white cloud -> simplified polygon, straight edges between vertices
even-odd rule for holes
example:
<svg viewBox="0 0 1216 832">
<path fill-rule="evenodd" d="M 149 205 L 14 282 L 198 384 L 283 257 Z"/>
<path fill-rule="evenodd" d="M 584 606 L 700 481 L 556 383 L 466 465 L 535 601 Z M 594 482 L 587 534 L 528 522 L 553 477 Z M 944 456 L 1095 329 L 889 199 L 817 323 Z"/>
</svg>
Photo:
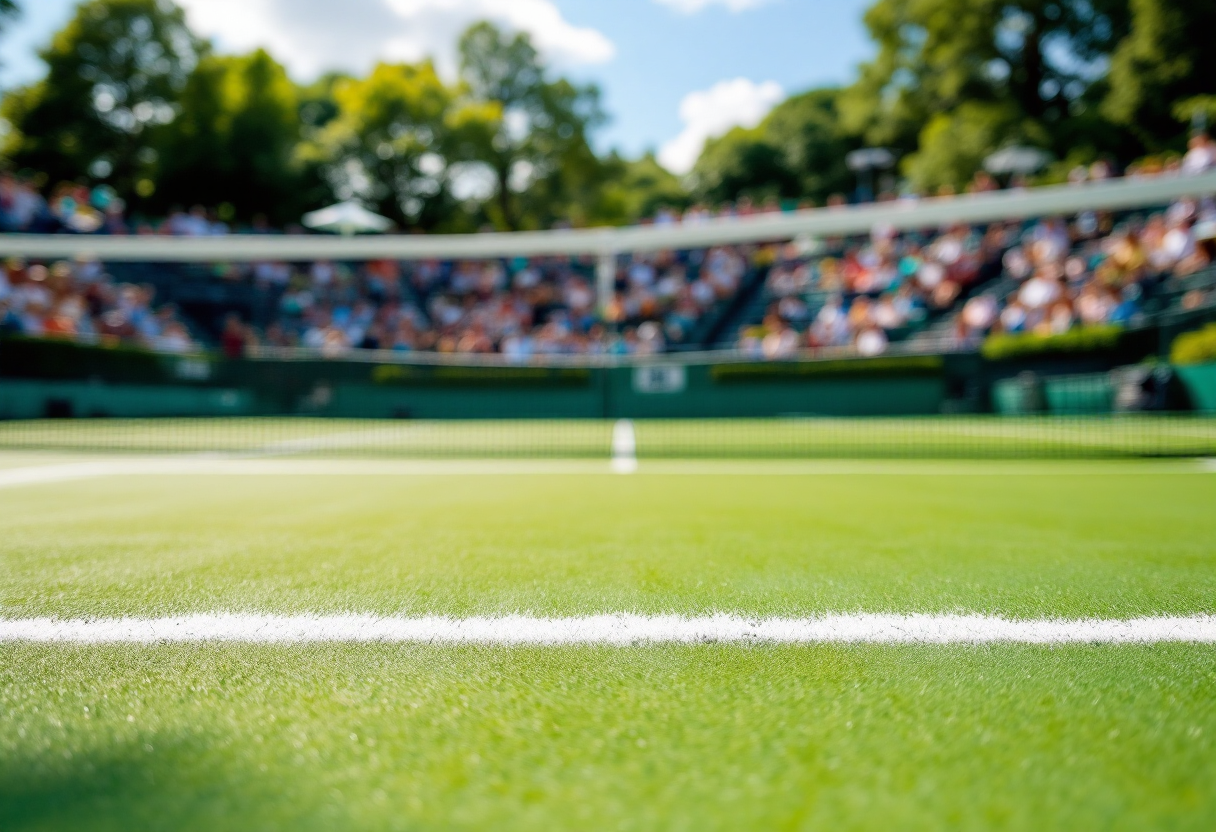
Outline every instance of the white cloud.
<svg viewBox="0 0 1216 832">
<path fill-rule="evenodd" d="M 783 88 L 775 81 L 757 83 L 743 77 L 719 82 L 708 90 L 692 92 L 684 97 L 680 104 L 679 115 L 685 126 L 680 134 L 662 146 L 658 155 L 659 162 L 674 173 L 685 174 L 691 170 L 702 150 L 707 139 L 722 135 L 735 126 L 755 127 L 784 96 Z"/>
<path fill-rule="evenodd" d="M 512 30 L 529 32 L 540 52 L 560 65 L 594 64 L 611 60 L 616 47 L 598 30 L 573 25 L 564 18 L 552 0 L 343 0 L 342 4 L 328 0 L 179 0 L 188 12 L 192 25 L 202 34 L 215 38 L 224 50 L 245 51 L 263 45 L 297 77 L 310 78 L 332 68 L 362 73 L 378 60 L 413 61 L 432 56 L 443 73 L 451 78 L 456 68 L 455 44 L 461 32 L 471 23 L 485 18 Z"/>
<path fill-rule="evenodd" d="M 769 0 L 655 0 L 661 4 L 672 8 L 679 12 L 686 14 L 695 14 L 711 6 L 722 6 L 732 12 L 738 12 L 757 7 L 771 1 Z"/>
</svg>

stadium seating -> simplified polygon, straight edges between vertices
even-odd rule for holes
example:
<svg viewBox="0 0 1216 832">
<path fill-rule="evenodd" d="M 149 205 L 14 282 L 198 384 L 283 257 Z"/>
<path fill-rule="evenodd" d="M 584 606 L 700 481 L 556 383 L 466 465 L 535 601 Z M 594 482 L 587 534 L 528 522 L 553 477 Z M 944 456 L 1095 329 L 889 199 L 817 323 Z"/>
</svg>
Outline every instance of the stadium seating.
<svg viewBox="0 0 1216 832">
<path fill-rule="evenodd" d="M 757 357 L 786 358 L 803 349 L 850 346 L 865 354 L 883 352 L 891 341 L 924 350 L 975 349 L 987 334 L 1031 332 L 1054 335 L 1076 326 L 1108 324 L 1133 325 L 1173 310 L 1198 308 L 1216 302 L 1210 267 L 1216 257 L 1216 204 L 1182 199 L 1165 209 L 1124 215 L 1085 213 L 1066 222 L 1058 218 L 896 235 L 879 228 L 869 238 L 832 241 L 827 251 L 808 256 L 791 249 L 740 313 L 736 328 L 739 349 Z"/>
<path fill-rule="evenodd" d="M 894 343 L 910 351 L 974 350 L 990 333 L 1058 333 L 1087 324 L 1131 325 L 1216 303 L 1211 265 L 1216 257 L 1216 202 L 1184 199 L 1153 210 L 1130 213 L 1086 212 L 1076 215 L 904 231 L 880 225 L 866 235 L 620 255 L 610 297 L 597 296 L 597 262 L 587 255 L 477 260 L 262 262 L 220 264 L 97 262 L 88 258 L 35 264 L 11 259 L 0 274 L 0 333 L 131 344 L 173 353 L 218 346 L 234 356 L 253 344 L 337 357 L 359 349 L 502 355 L 517 362 L 548 355 L 645 354 L 692 350 L 738 350 L 753 358 L 784 359 L 808 352 L 883 353 Z M 59 193 L 50 202 L 10 176 L 0 180 L 0 223 L 6 230 L 115 234 L 128 231 L 121 203 L 104 188 Z M 229 233 L 202 209 L 172 214 L 155 231 L 160 234 L 193 236 Z M 683 222 L 704 223 L 698 214 Z"/>
</svg>

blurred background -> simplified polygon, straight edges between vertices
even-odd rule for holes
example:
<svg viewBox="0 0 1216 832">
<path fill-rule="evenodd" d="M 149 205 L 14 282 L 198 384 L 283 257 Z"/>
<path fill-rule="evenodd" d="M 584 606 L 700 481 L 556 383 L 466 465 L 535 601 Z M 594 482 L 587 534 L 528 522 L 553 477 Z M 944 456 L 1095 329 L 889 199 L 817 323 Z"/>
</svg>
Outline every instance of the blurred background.
<svg viewBox="0 0 1216 832">
<path fill-rule="evenodd" d="M 0 106 L 0 388 L 0 416 L 325 413 L 353 416 L 548 415 L 875 415 L 1212 410 L 1216 348 L 1216 147 L 1207 128 L 1216 113 L 1216 6 L 1194 0 L 881 0 L 841 3 L 746 0 L 632 0 L 611 5 L 563 0 L 323 3 L 274 0 L 1 0 L 4 90 Z M 592 372 L 582 405 L 536 395 L 435 398 L 435 365 L 493 368 L 496 385 L 550 383 L 515 368 L 553 369 L 556 386 L 574 384 L 562 367 L 617 373 L 641 405 L 617 408 Z M 215 392 L 206 406 L 175 397 L 152 404 L 166 389 Z M 629 375 L 633 366 L 680 355 L 674 369 Z M 772 396 L 723 381 L 774 384 Z"/>
<path fill-rule="evenodd" d="M 64 181 L 108 188 L 125 203 L 127 228 L 159 227 L 174 210 L 200 205 L 230 229 L 289 228 L 308 210 L 356 196 L 406 231 L 508 230 L 632 223 L 697 209 L 715 212 L 872 198 L 886 194 L 958 192 L 987 185 L 984 159 L 1008 146 L 1035 148 L 1041 159 L 1010 159 L 996 181 L 1062 182 L 1097 162 L 1106 173 L 1162 171 L 1180 163 L 1191 136 L 1216 116 L 1216 59 L 1206 46 L 1216 28 L 1216 10 L 1199 0 L 885 0 L 835 3 L 782 0 L 631 0 L 610 5 L 557 0 L 394 3 L 389 0 L 357 0 L 337 13 L 326 3 L 128 0 L 4 0 L 4 160 L 48 197 Z M 848 164 L 849 152 L 878 146 L 892 155 L 867 161 L 862 176 Z"/>
</svg>

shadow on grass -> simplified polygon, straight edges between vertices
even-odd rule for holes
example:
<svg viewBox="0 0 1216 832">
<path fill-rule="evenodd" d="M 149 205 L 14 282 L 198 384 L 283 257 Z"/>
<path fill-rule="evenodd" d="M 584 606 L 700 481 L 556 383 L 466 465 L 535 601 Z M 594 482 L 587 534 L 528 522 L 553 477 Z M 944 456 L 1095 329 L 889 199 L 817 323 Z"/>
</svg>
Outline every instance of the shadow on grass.
<svg viewBox="0 0 1216 832">
<path fill-rule="evenodd" d="M 35 756 L 0 761 L 0 830 L 7 832 L 32 832 L 36 830 L 86 830 L 90 832 L 213 829 L 229 828 L 233 818 L 246 817 L 258 804 L 259 791 L 268 784 L 238 768 L 224 767 L 222 771 L 202 761 L 213 757 L 212 743 L 199 736 L 175 737 L 151 736 L 94 754 L 74 754 L 71 758 Z"/>
</svg>

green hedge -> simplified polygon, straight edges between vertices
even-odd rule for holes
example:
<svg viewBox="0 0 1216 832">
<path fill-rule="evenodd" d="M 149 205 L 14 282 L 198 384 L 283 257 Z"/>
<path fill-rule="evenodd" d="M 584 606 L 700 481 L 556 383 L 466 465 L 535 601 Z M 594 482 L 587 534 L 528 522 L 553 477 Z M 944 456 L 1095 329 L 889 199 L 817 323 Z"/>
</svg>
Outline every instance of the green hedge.
<svg viewBox="0 0 1216 832">
<path fill-rule="evenodd" d="M 1109 325 L 1076 328 L 1062 334 L 1044 335 L 1028 333 L 991 335 L 987 338 L 981 348 L 981 353 L 989 362 L 1039 356 L 1096 352 L 1117 349 L 1125 332 L 1122 327 Z"/>
<path fill-rule="evenodd" d="M 160 384 L 180 381 L 173 373 L 173 363 L 150 351 L 121 346 L 101 346 L 83 345 L 66 341 L 20 337 L 7 337 L 0 340 L 0 377 L 19 379 L 68 380 L 84 380 L 99 378 L 112 383 L 147 384 Z"/>
<path fill-rule="evenodd" d="M 1171 361 L 1178 365 L 1192 365 L 1216 362 L 1216 323 L 1212 323 L 1201 329 L 1180 335 L 1173 343 L 1171 350 Z"/>
<path fill-rule="evenodd" d="M 389 364 L 376 366 L 372 372 L 372 381 L 378 385 L 407 386 L 485 387 L 585 387 L 591 383 L 593 373 L 589 368 L 492 367 L 406 365 Z"/>
<path fill-rule="evenodd" d="M 819 378 L 825 378 L 940 375 L 944 368 L 944 359 L 940 356 L 896 356 L 888 357 L 812 361 L 732 364 L 715 365 L 710 368 L 710 375 L 714 382 L 725 383 L 779 381 L 802 381 Z"/>
</svg>

